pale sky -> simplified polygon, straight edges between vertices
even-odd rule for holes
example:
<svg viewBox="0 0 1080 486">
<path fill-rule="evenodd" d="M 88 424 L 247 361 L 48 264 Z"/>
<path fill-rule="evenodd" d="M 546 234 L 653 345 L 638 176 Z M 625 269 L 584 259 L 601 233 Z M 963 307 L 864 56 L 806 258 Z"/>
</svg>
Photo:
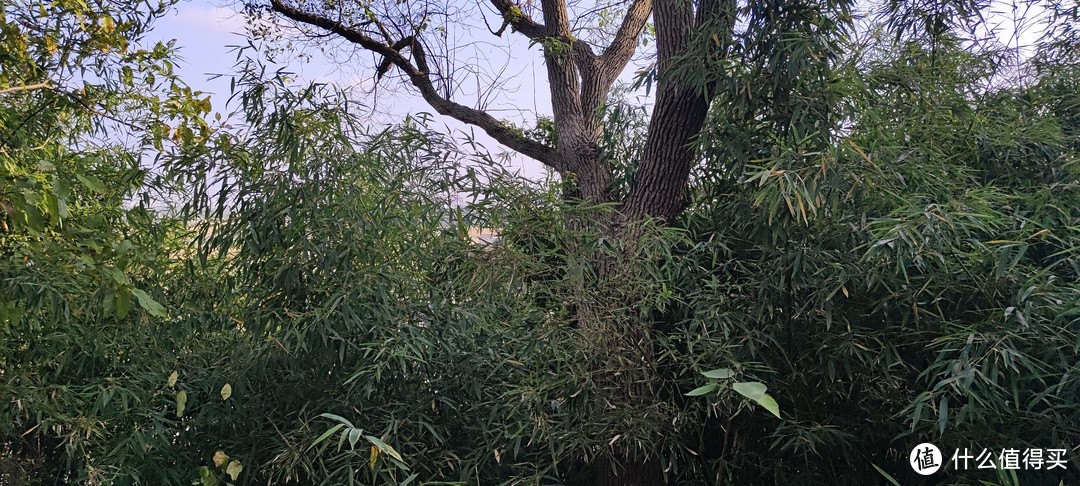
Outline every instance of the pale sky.
<svg viewBox="0 0 1080 486">
<path fill-rule="evenodd" d="M 146 40 L 150 43 L 175 39 L 180 58 L 176 65 L 179 76 L 194 89 L 210 93 L 214 111 L 227 112 L 226 103 L 229 96 L 229 78 L 236 60 L 236 53 L 229 46 L 246 45 L 245 19 L 230 7 L 217 5 L 205 0 L 187 0 L 177 4 L 171 12 L 158 21 Z M 471 133 L 494 154 L 510 151 L 493 140 L 480 130 L 435 113 L 413 89 L 402 89 L 395 79 L 384 79 L 374 98 L 371 93 L 374 82 L 371 56 L 366 54 L 357 55 L 340 64 L 310 48 L 312 54 L 307 61 L 296 59 L 288 60 L 280 66 L 297 75 L 298 83 L 323 82 L 351 88 L 352 98 L 371 110 L 372 125 L 401 121 L 405 115 L 425 112 L 434 115 L 432 129 L 448 128 L 456 140 L 462 140 L 463 130 Z M 495 58 L 493 68 L 505 73 L 510 80 L 502 97 L 493 101 L 491 112 L 494 117 L 509 120 L 520 126 L 525 122 L 533 122 L 536 113 L 550 115 L 545 69 L 536 47 L 530 48 L 518 35 L 507 32 L 500 38 L 489 34 L 474 48 L 476 55 Z M 538 180 L 544 178 L 545 170 L 539 162 L 514 154 L 511 168 L 531 179 Z M 466 91 L 460 101 L 469 102 L 476 88 Z M 349 47 L 345 44 L 335 57 L 342 57 Z M 512 52 L 511 56 L 498 57 L 504 50 Z M 215 74 L 226 75 L 214 80 L 208 79 Z M 471 81 L 471 85 L 481 85 L 484 81 Z"/>
</svg>

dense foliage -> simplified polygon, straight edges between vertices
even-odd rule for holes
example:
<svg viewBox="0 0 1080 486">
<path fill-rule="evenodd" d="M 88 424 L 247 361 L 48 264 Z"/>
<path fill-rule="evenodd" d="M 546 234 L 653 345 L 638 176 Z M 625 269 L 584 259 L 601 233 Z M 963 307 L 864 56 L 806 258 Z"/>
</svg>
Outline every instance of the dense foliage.
<svg viewBox="0 0 1080 486">
<path fill-rule="evenodd" d="M 0 239 L 0 484 L 591 484 L 587 464 L 617 444 L 660 459 L 672 484 L 920 484 L 906 461 L 912 446 L 926 440 L 951 449 L 1067 448 L 1068 470 L 1007 472 L 943 469 L 949 481 L 964 484 L 1068 484 L 1079 480 L 1080 384 L 1080 67 L 1061 43 L 1044 45 L 1017 79 L 1003 77 L 1001 50 L 976 48 L 942 31 L 930 41 L 888 33 L 836 54 L 838 67 L 794 86 L 772 86 L 758 65 L 732 66 L 731 91 L 722 91 L 699 144 L 703 157 L 694 174 L 693 203 L 673 226 L 643 226 L 631 252 L 571 222 L 600 210 L 564 203 L 558 182 L 528 183 L 504 172 L 485 151 L 430 130 L 423 116 L 379 132 L 365 127 L 343 96 L 326 86 L 295 87 L 253 62 L 240 64 L 228 123 L 213 129 L 203 120 L 208 104 L 171 75 L 169 46 L 139 49 L 137 40 L 160 11 L 147 5 L 109 11 L 63 3 L 5 5 L 3 75 L 0 79 L 0 202 L 4 209 Z M 610 299 L 587 307 L 654 321 L 658 336 L 645 351 L 661 380 L 659 397 L 645 409 L 595 408 L 594 392 L 611 378 L 595 365 L 609 343 L 581 339 L 576 310 L 600 294 Z M 620 159 L 621 181 L 632 178 L 644 128 L 638 108 L 615 98 L 607 105 L 604 152 Z M 779 419 L 747 396 L 748 384 L 764 384 L 780 409 Z M 605 275 L 619 280 L 612 292 L 597 292 L 596 253 L 610 253 Z M 830 124 L 812 132 L 795 120 L 807 110 L 825 110 Z M 498 243 L 478 243 L 468 237 L 478 227 L 499 228 Z"/>
</svg>

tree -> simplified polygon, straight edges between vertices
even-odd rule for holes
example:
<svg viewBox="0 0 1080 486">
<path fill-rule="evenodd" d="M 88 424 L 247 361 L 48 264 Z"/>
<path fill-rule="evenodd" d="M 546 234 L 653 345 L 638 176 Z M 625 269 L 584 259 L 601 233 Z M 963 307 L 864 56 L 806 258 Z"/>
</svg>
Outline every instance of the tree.
<svg viewBox="0 0 1080 486">
<path fill-rule="evenodd" d="M 110 476 L 142 477 L 151 482 L 177 482 L 167 459 L 148 452 L 156 447 L 168 447 L 168 416 L 158 405 L 131 410 L 133 406 L 162 400 L 161 380 L 170 367 L 160 356 L 170 354 L 173 335 L 148 324 L 164 317 L 162 278 L 175 247 L 176 222 L 160 218 L 150 203 L 153 176 L 148 169 L 154 156 L 175 148 L 197 149 L 211 132 L 203 117 L 209 109 L 209 102 L 172 75 L 173 52 L 168 44 L 143 45 L 143 37 L 153 19 L 167 11 L 168 3 L 138 6 L 121 3 L 4 1 L 0 21 L 0 265 L 0 374 L 4 398 L 0 418 L 0 483 L 94 481 Z"/>
<path fill-rule="evenodd" d="M 796 155 L 833 148 L 852 122 L 842 103 L 856 87 L 836 74 L 844 62 L 853 62 L 848 41 L 856 29 L 853 1 L 833 0 L 821 2 L 649 1 L 588 5 L 558 0 L 543 0 L 539 6 L 496 0 L 475 7 L 428 2 L 376 2 L 345 5 L 275 0 L 245 4 L 256 17 L 266 11 L 287 19 L 316 37 L 330 34 L 374 55 L 377 76 L 399 73 L 402 81 L 414 87 L 435 111 L 480 128 L 506 146 L 539 161 L 560 174 L 570 199 L 615 210 L 594 212 L 575 222 L 608 237 L 620 250 L 608 255 L 579 255 L 591 262 L 594 279 L 582 285 L 575 320 L 597 351 L 610 356 L 595 362 L 599 387 L 607 392 L 600 398 L 646 414 L 656 406 L 652 324 L 627 309 L 635 290 L 626 288 L 643 257 L 636 247 L 642 222 L 653 220 L 672 225 L 688 205 L 691 174 L 705 161 L 699 203 L 730 188 L 728 175 L 739 173 L 747 162 L 767 157 L 779 147 Z M 520 35 L 541 46 L 552 102 L 553 136 L 541 140 L 455 98 L 459 61 L 445 30 L 452 25 L 467 25 L 491 12 L 502 24 L 491 33 Z M 638 46 L 654 39 L 654 64 L 639 77 L 641 84 L 655 85 L 655 97 L 636 161 L 616 160 L 603 148 L 605 115 L 613 85 L 631 61 Z M 934 50 L 953 33 L 978 25 L 979 5 L 967 1 L 930 3 L 897 1 L 884 4 L 884 29 Z M 656 484 L 662 481 L 661 466 L 647 451 L 615 448 L 609 462 L 595 459 L 595 484 Z M 791 191 L 772 201 L 792 205 L 796 197 L 804 221 L 816 204 Z M 761 172 L 763 182 L 778 166 Z"/>
<path fill-rule="evenodd" d="M 850 23 L 849 3 L 745 6 L 723 1 L 657 3 L 641 0 L 621 5 L 597 5 L 593 12 L 571 22 L 571 14 L 586 10 L 586 6 L 556 0 L 541 3 L 542 20 L 534 20 L 531 7 L 506 0 L 493 0 L 489 6 L 504 22 L 495 34 L 501 35 L 508 29 L 541 46 L 550 89 L 555 132 L 552 142 L 532 140 L 514 127 L 481 110 L 454 101 L 450 95 L 461 74 L 450 71 L 452 51 L 437 34 L 452 22 L 464 22 L 484 13 L 479 8 L 441 6 L 433 3 L 408 4 L 373 4 L 342 8 L 274 0 L 267 5 L 249 4 L 248 8 L 257 13 L 265 8 L 303 25 L 333 34 L 377 55 L 379 77 L 395 67 L 437 112 L 478 127 L 508 147 L 545 164 L 571 182 L 573 195 L 594 204 L 618 202 L 620 220 L 633 221 L 648 217 L 671 221 L 685 206 L 687 180 L 698 159 L 693 146 L 713 99 L 727 90 L 745 90 L 746 86 L 724 86 L 722 81 L 737 82 L 739 67 L 750 68 L 778 77 L 807 76 L 806 67 L 817 65 L 816 76 L 828 75 L 824 69 L 837 55 L 835 43 Z M 656 82 L 656 96 L 641 160 L 637 162 L 635 182 L 624 195 L 613 191 L 613 161 L 601 151 L 602 115 L 613 85 L 627 68 L 652 17 L 656 59 L 647 75 Z M 615 30 L 579 25 L 576 20 L 595 21 L 596 12 L 623 15 Z M 601 31 L 578 39 L 583 31 Z"/>
<path fill-rule="evenodd" d="M 267 4 L 248 3 L 248 11 L 258 14 L 266 10 L 313 30 L 313 35 L 332 34 L 376 55 L 376 71 L 381 77 L 394 68 L 437 112 L 478 127 L 498 141 L 558 172 L 568 187 L 567 196 L 590 205 L 616 204 L 616 210 L 589 217 L 589 226 L 624 243 L 637 239 L 634 228 L 649 218 L 671 223 L 687 205 L 687 189 L 691 171 L 698 163 L 697 139 L 715 98 L 750 101 L 755 83 L 765 83 L 764 101 L 775 113 L 791 110 L 801 89 L 829 84 L 830 66 L 838 57 L 838 43 L 851 24 L 850 1 L 749 4 L 718 0 L 696 2 L 636 0 L 628 3 L 590 6 L 557 0 L 542 1 L 535 19 L 532 6 L 505 0 L 493 0 L 486 6 L 445 5 L 432 2 L 363 3 L 347 6 L 273 0 Z M 480 110 L 455 101 L 455 47 L 441 34 L 454 23 L 467 25 L 486 9 L 502 19 L 497 36 L 508 30 L 542 47 L 552 103 L 554 135 L 549 143 L 529 137 L 520 130 Z M 617 161 L 602 150 L 603 115 L 612 87 L 629 64 L 651 18 L 656 60 L 645 76 L 656 84 L 655 98 L 639 161 Z M 612 362 L 637 362 L 641 370 L 622 372 L 628 382 L 649 382 L 651 349 L 648 325 L 642 322 L 613 325 L 602 317 L 625 303 L 610 300 L 620 292 L 617 262 L 596 260 L 597 280 L 582 290 L 592 297 L 580 302 L 578 323 L 598 340 L 610 339 Z M 660 479 L 659 463 L 643 457 L 598 467 L 597 471 L 618 471 L 619 478 L 597 479 L 597 484 L 656 484 Z M 812 133 L 827 134 L 832 122 L 829 99 L 814 99 L 824 107 L 778 121 L 781 128 L 801 137 Z M 627 395 L 611 400 L 650 401 L 654 391 L 647 384 L 641 390 L 612 393 Z M 632 165 L 632 181 L 619 193 L 615 170 L 620 163 Z M 597 28 L 597 13 L 622 16 L 613 29 Z M 632 262 L 634 252 L 628 245 L 619 261 Z M 577 20 L 594 23 L 583 27 Z M 645 402 L 630 407 L 649 407 Z"/>
<path fill-rule="evenodd" d="M 611 172 L 606 201 L 589 195 L 574 171 L 563 171 L 563 181 L 530 184 L 505 174 L 491 156 L 429 129 L 423 116 L 371 133 L 349 101 L 330 85 L 295 86 L 256 63 L 243 62 L 232 86 L 235 111 L 216 132 L 205 123 L 206 102 L 170 75 L 169 46 L 130 50 L 157 11 L 62 2 L 5 9 L 3 79 L 0 108 L 0 223 L 0 382 L 0 482 L 6 483 L 204 484 L 823 484 L 926 483 L 904 460 L 919 441 L 954 447 L 1059 450 L 1069 467 L 1001 473 L 947 467 L 928 481 L 1068 484 L 1077 477 L 1080 316 L 1080 181 L 1075 12 L 1053 10 L 1052 37 L 1027 60 L 1010 47 L 971 41 L 967 4 L 887 3 L 884 16 L 846 32 L 842 5 L 736 4 L 735 20 L 693 12 L 704 26 L 667 70 L 644 71 L 641 84 L 699 88 L 709 107 L 693 142 L 694 163 L 685 183 L 686 206 L 673 218 L 628 214 L 654 130 L 668 129 L 614 90 L 596 114 L 596 161 Z M 414 3 L 390 1 L 351 24 L 392 47 L 421 23 Z M 522 141 L 559 153 L 559 125 L 540 119 L 530 131 L 503 126 Z M 450 66 L 437 23 L 421 35 L 429 65 Z M 500 243 L 479 246 L 467 238 L 471 226 L 501 227 Z M 587 40 L 547 43 L 545 56 L 582 42 L 599 52 L 597 37 L 571 30 Z M 428 79 L 444 101 L 455 92 L 450 71 Z M 609 22 L 614 8 L 596 15 L 598 31 L 616 36 L 625 22 Z M 151 209 L 148 190 L 179 202 L 169 214 Z M 376 53 L 376 74 L 413 77 Z M 504 21 L 528 28 L 528 3 Z M 419 69 L 414 46 L 393 51 Z M 413 15 L 407 24 L 388 24 L 386 12 Z M 583 67 L 566 67 L 581 85 Z M 729 39 L 708 29 L 729 28 Z"/>
</svg>

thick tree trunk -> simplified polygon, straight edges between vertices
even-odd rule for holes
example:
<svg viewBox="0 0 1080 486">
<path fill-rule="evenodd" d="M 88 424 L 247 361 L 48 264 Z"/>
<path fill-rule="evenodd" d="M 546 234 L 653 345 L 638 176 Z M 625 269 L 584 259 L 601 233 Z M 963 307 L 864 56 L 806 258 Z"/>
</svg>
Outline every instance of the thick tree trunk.
<svg viewBox="0 0 1080 486">
<path fill-rule="evenodd" d="M 657 0 L 654 16 L 658 39 L 658 67 L 660 82 L 642 159 L 635 176 L 635 182 L 616 214 L 593 229 L 602 232 L 617 249 L 614 255 L 597 255 L 594 260 L 596 281 L 587 305 L 579 309 L 579 323 L 594 353 L 595 412 L 604 413 L 604 407 L 624 408 L 631 413 L 661 419 L 663 407 L 657 395 L 659 380 L 654 361 L 654 340 L 652 324 L 641 317 L 634 303 L 639 291 L 634 287 L 639 278 L 647 278 L 642 270 L 649 256 L 640 254 L 641 223 L 652 217 L 669 224 L 686 205 L 686 190 L 690 173 L 696 161 L 696 151 L 693 143 L 705 120 L 709 105 L 705 90 L 673 77 L 672 70 L 678 57 L 686 52 L 692 37 L 695 17 L 691 2 L 680 0 Z M 593 484 L 604 486 L 660 486 L 666 484 L 661 464 L 654 454 L 647 458 L 619 444 L 614 435 L 597 439 L 614 441 L 607 455 L 590 465 Z M 601 160 L 579 165 L 578 193 L 593 202 L 606 202 L 610 172 Z"/>
<path fill-rule="evenodd" d="M 598 210 L 575 214 L 572 224 L 594 235 L 600 233 L 607 244 L 588 246 L 575 256 L 590 267 L 576 292 L 576 318 L 582 337 L 592 376 L 588 422 L 596 429 L 594 459 L 588 464 L 587 485 L 659 486 L 665 484 L 664 474 L 655 450 L 641 451 L 633 447 L 637 442 L 660 443 L 670 420 L 657 393 L 659 376 L 656 369 L 652 323 L 640 316 L 640 306 L 647 297 L 645 283 L 649 277 L 646 271 L 649 256 L 641 253 L 641 239 L 645 237 L 638 224 L 626 225 L 622 214 Z"/>
</svg>

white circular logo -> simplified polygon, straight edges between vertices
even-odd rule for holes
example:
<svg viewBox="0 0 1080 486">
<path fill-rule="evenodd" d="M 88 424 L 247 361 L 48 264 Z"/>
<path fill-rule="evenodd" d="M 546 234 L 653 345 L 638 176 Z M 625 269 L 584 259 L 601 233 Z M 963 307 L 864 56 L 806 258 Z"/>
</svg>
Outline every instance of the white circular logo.
<svg viewBox="0 0 1080 486">
<path fill-rule="evenodd" d="M 912 450 L 909 457 L 909 463 L 916 473 L 923 475 L 932 475 L 942 467 L 943 459 L 941 452 L 936 446 L 930 443 L 921 443 Z"/>
</svg>

